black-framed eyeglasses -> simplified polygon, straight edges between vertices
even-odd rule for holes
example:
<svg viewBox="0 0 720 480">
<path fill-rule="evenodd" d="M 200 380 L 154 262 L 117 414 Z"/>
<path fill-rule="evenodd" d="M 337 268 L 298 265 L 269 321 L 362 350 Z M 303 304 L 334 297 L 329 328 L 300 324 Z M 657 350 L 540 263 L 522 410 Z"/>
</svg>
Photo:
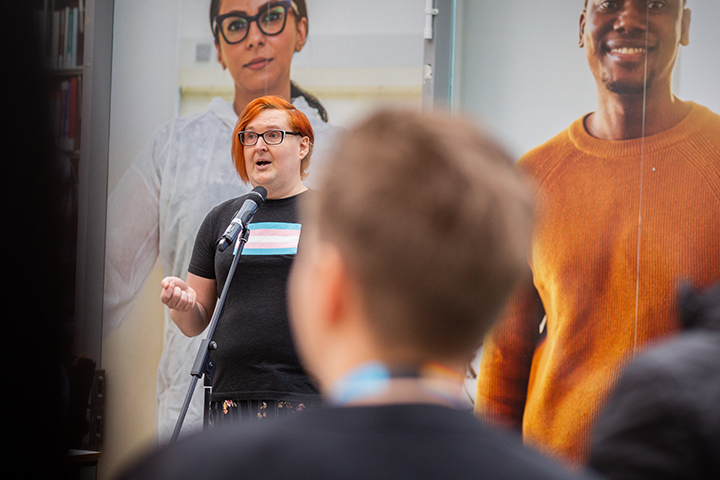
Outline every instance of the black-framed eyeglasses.
<svg viewBox="0 0 720 480">
<path fill-rule="evenodd" d="M 269 36 L 273 36 L 282 33 L 286 24 L 288 11 L 292 8 L 297 16 L 297 8 L 292 0 L 279 0 L 281 1 L 268 2 L 261 6 L 259 12 L 252 17 L 240 12 L 232 12 L 222 15 L 216 16 L 213 21 L 213 30 L 217 40 L 218 36 L 218 29 L 228 44 L 236 44 L 242 42 L 248 35 L 250 29 L 250 25 L 255 22 L 262 33 Z"/>
<path fill-rule="evenodd" d="M 254 146 L 261 136 L 267 145 L 277 145 L 282 143 L 286 135 L 301 135 L 300 133 L 296 132 L 280 130 L 268 130 L 262 133 L 259 133 L 251 131 L 244 131 L 238 132 L 238 136 L 240 143 L 244 146 Z"/>
</svg>

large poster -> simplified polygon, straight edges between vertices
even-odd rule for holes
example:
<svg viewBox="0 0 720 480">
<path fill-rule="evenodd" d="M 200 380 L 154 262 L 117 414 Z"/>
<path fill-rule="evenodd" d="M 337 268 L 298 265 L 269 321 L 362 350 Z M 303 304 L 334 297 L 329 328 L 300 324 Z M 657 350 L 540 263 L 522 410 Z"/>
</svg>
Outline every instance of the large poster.
<svg viewBox="0 0 720 480">
<path fill-rule="evenodd" d="M 533 279 L 511 304 L 496 331 L 485 343 L 479 363 L 476 409 L 491 420 L 521 430 L 527 442 L 574 464 L 587 461 L 593 427 L 627 362 L 653 344 L 681 331 L 680 288 L 684 283 L 699 290 L 720 281 L 720 207 L 717 183 L 720 176 L 719 97 L 720 64 L 715 53 L 720 46 L 713 24 L 720 14 L 717 2 L 672 0 L 659 2 L 579 0 L 575 2 L 459 2 L 458 51 L 455 108 L 472 111 L 504 140 L 537 190 L 539 215 L 530 262 Z"/>
<path fill-rule="evenodd" d="M 334 136 L 374 107 L 396 105 L 420 109 L 422 98 L 424 0 L 355 2 L 348 0 L 265 1 L 247 0 L 165 0 L 156 2 L 116 2 L 114 15 L 113 84 L 108 200 L 103 357 L 108 386 L 104 468 L 114 471 L 131 448 L 168 442 L 177 423 L 191 379 L 190 372 L 204 334 L 189 340 L 175 327 L 160 302 L 160 278 L 170 275 L 185 278 L 197 230 L 206 214 L 219 203 L 247 192 L 251 187 L 241 181 L 233 165 L 230 150 L 234 125 L 248 99 L 269 94 L 283 96 L 307 116 L 316 135 L 306 186 L 314 188 Z M 183 434 L 201 429 L 204 399 L 200 381 L 182 425 Z"/>
</svg>

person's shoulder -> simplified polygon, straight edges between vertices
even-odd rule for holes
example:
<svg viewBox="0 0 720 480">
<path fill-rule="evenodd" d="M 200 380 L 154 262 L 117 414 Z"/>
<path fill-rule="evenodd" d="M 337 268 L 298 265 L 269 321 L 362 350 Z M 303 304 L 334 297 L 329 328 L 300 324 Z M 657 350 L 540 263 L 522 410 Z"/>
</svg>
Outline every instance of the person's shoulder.
<svg viewBox="0 0 720 480">
<path fill-rule="evenodd" d="M 227 124 L 229 120 L 224 122 L 223 116 L 224 117 L 223 113 L 216 108 L 212 108 L 212 102 L 210 106 L 207 110 L 179 117 L 174 120 L 173 125 L 176 129 L 198 128 L 202 127 L 207 128 L 219 128 Z"/>
<path fill-rule="evenodd" d="M 220 213 L 229 211 L 233 213 L 242 207 L 243 203 L 249 197 L 249 192 L 240 195 L 236 197 L 226 200 L 218 204 L 210 210 L 211 212 Z"/>
<path fill-rule="evenodd" d="M 176 117 L 168 121 L 160 128 L 169 132 L 174 132 L 181 135 L 189 130 L 192 131 L 203 130 L 232 129 L 237 119 L 236 115 L 231 104 L 222 98 L 216 97 L 211 100 L 206 110 L 181 116 Z"/>
<path fill-rule="evenodd" d="M 293 452 L 307 451 L 308 443 L 298 440 L 304 428 L 306 417 L 312 417 L 311 412 L 307 412 L 282 421 L 282 425 L 272 421 L 263 421 L 225 424 L 182 437 L 173 444 L 165 445 L 130 462 L 118 478 L 120 480 L 158 480 L 180 478 L 194 479 L 209 478 L 219 479 L 243 477 L 254 478 L 270 478 L 280 470 L 288 471 L 289 465 L 297 461 Z M 306 478 L 297 470 L 295 478 Z"/>
<path fill-rule="evenodd" d="M 170 142 L 176 142 L 186 139 L 189 141 L 195 141 L 192 139 L 201 139 L 208 138 L 208 133 L 215 132 L 223 128 L 223 122 L 215 115 L 208 111 L 184 116 L 176 117 L 166 121 L 155 129 L 150 136 L 152 144 L 162 147 Z"/>
<path fill-rule="evenodd" d="M 329 455 L 347 464 L 369 465 L 371 469 L 367 474 L 348 478 L 397 478 L 408 472 L 415 472 L 414 478 L 440 478 L 473 479 L 483 476 L 491 478 L 580 479 L 595 479 L 582 473 L 573 473 L 561 464 L 526 446 L 518 434 L 494 429 L 480 420 L 469 410 L 460 410 L 446 406 L 425 404 L 390 404 L 390 405 L 331 408 L 316 411 L 304 418 L 296 417 L 295 431 L 312 443 L 325 445 L 322 455 Z M 372 462 L 382 455 L 386 460 Z"/>
<path fill-rule="evenodd" d="M 718 156 L 717 152 L 720 147 L 720 115 L 704 105 L 697 104 L 690 102 L 692 106 L 691 116 L 692 120 L 687 122 L 690 127 L 694 129 L 696 133 L 702 137 L 701 144 L 707 144 L 713 152 L 710 156 L 714 158 Z"/>
<path fill-rule="evenodd" d="M 272 424 L 257 422 L 206 431 L 149 457 L 133 468 L 127 479 L 201 478 L 234 478 L 239 475 L 254 478 L 314 478 L 380 479 L 404 477 L 474 479 L 484 475 L 496 478 L 580 479 L 589 477 L 572 474 L 563 467 L 523 446 L 520 439 L 494 431 L 484 426 L 468 412 L 459 412 L 443 407 L 423 405 L 392 405 L 375 407 L 326 408 L 305 412 Z"/>
<path fill-rule="evenodd" d="M 692 101 L 685 102 L 691 105 L 691 110 L 692 114 L 697 115 L 703 118 L 703 119 L 718 123 L 720 123 L 720 114 L 716 112 L 710 108 L 702 104 L 697 103 Z"/>
<path fill-rule="evenodd" d="M 529 150 L 519 158 L 516 164 L 517 168 L 529 179 L 534 183 L 539 185 L 554 171 L 556 166 L 562 162 L 567 158 L 575 156 L 579 151 L 573 137 L 579 129 L 584 129 L 583 124 L 583 117 L 572 123 L 566 128 L 545 142 Z"/>
<path fill-rule="evenodd" d="M 231 217 L 240 209 L 248 194 L 245 194 L 238 197 L 231 198 L 220 203 L 211 208 L 204 218 L 203 225 L 212 229 L 213 231 L 219 228 L 225 228 Z"/>
<path fill-rule="evenodd" d="M 541 163 L 558 154 L 566 151 L 572 145 L 571 132 L 576 129 L 579 122 L 581 123 L 583 119 L 578 119 L 571 124 L 566 128 L 541 144 L 531 149 L 521 156 L 517 163 L 521 166 L 530 165 Z"/>
</svg>

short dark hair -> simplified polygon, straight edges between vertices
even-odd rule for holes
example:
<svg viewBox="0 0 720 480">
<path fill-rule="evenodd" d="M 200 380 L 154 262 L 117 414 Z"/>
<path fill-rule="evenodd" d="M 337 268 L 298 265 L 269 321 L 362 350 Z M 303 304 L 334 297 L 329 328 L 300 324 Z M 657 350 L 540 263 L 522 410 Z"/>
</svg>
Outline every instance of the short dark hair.
<svg viewBox="0 0 720 480">
<path fill-rule="evenodd" d="M 311 225 L 315 220 L 320 237 L 336 245 L 361 289 L 365 308 L 378 340 L 391 348 L 403 346 L 430 358 L 475 351 L 518 280 L 529 272 L 528 260 L 533 214 L 532 200 L 526 185 L 507 153 L 479 129 L 470 118 L 432 113 L 387 110 L 378 112 L 347 132 L 338 144 L 308 211 Z"/>
</svg>

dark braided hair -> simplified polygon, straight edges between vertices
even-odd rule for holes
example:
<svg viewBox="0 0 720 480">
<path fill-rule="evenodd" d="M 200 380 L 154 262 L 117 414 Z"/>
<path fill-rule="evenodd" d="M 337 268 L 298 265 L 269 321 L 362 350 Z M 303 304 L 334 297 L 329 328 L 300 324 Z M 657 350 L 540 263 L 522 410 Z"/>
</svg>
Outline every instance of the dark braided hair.
<svg viewBox="0 0 720 480">
<path fill-rule="evenodd" d="M 291 81 L 291 98 L 294 99 L 301 96 L 306 100 L 309 105 L 317 110 L 320 117 L 324 122 L 328 123 L 328 116 L 327 112 L 321 103 L 316 97 L 305 90 L 301 88 Z"/>
</svg>

